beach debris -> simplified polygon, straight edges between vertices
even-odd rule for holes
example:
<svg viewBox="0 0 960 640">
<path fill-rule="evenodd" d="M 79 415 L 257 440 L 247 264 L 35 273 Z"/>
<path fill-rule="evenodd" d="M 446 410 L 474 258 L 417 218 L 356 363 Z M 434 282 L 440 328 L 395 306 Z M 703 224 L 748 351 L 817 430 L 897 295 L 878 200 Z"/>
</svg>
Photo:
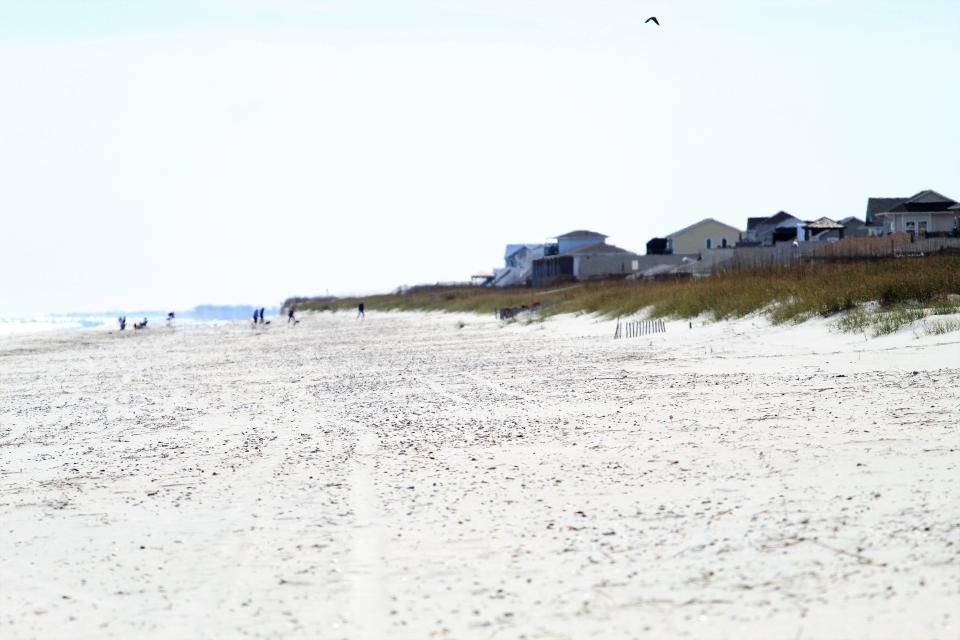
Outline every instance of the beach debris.
<svg viewBox="0 0 960 640">
<path fill-rule="evenodd" d="M 500 320 L 512 320 L 522 313 L 531 313 L 538 312 L 542 306 L 542 302 L 536 301 L 529 305 L 523 305 L 512 307 L 499 308 L 495 310 L 495 317 Z"/>
</svg>

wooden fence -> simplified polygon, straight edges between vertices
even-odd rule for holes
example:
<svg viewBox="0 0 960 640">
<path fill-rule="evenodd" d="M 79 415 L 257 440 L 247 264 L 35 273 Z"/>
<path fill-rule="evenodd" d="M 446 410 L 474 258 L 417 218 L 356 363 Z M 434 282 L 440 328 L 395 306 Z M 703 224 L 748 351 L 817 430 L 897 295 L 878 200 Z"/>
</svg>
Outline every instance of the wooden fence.
<svg viewBox="0 0 960 640">
<path fill-rule="evenodd" d="M 960 238 L 927 238 L 897 247 L 897 255 L 911 255 L 918 256 L 948 252 L 953 253 L 960 252 Z"/>
<path fill-rule="evenodd" d="M 779 243 L 771 247 L 736 247 L 730 258 L 712 265 L 712 271 L 728 271 L 787 264 L 804 261 L 889 258 L 916 255 L 927 255 L 935 253 L 960 251 L 960 238 L 929 238 L 912 242 L 910 234 L 901 232 L 879 237 L 851 237 L 828 243 Z"/>
<path fill-rule="evenodd" d="M 662 333 L 666 331 L 666 326 L 664 321 L 660 319 L 622 322 L 618 317 L 614 335 L 614 339 L 638 337 L 654 333 Z"/>
<path fill-rule="evenodd" d="M 881 237 L 851 237 L 817 247 L 807 255 L 812 258 L 872 258 L 893 257 L 901 246 L 911 243 L 910 235 L 906 233 L 897 233 Z"/>
</svg>

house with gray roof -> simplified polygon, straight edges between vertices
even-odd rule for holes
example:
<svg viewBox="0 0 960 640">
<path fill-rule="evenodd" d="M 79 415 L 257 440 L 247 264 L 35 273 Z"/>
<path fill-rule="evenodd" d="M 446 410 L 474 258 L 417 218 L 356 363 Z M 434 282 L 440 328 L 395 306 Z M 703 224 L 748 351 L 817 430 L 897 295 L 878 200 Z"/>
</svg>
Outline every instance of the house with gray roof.
<svg viewBox="0 0 960 640">
<path fill-rule="evenodd" d="M 639 269 L 640 263 L 638 254 L 605 242 L 608 236 L 593 231 L 577 230 L 556 236 L 555 253 L 548 248 L 543 256 L 533 261 L 532 276 L 533 285 L 539 287 L 562 281 L 574 281 L 631 275 Z"/>
<path fill-rule="evenodd" d="M 883 235 L 883 227 L 873 224 L 868 224 L 864 221 L 854 216 L 849 216 L 837 221 L 844 226 L 843 237 L 871 237 Z"/>
<path fill-rule="evenodd" d="M 939 236 L 960 234 L 960 203 L 933 190 L 924 190 L 910 197 L 904 198 L 868 198 L 866 222 L 879 224 L 889 233 L 906 232 L 917 238 L 922 238 L 933 235 Z"/>
<path fill-rule="evenodd" d="M 752 217 L 748 219 L 748 223 L 744 239 L 750 243 L 756 242 L 763 246 L 772 246 L 777 242 L 787 241 L 791 242 L 797 239 L 797 225 L 804 224 L 802 220 L 784 211 L 780 211 L 773 215 L 763 218 Z"/>
<path fill-rule="evenodd" d="M 875 222 L 874 218 L 879 213 L 884 213 L 889 211 L 896 206 L 905 202 L 908 198 L 876 198 L 872 197 L 868 199 L 865 220 L 866 224 L 870 224 Z"/>
<path fill-rule="evenodd" d="M 584 246 L 595 245 L 603 245 L 608 236 L 597 232 L 586 230 L 576 230 L 560 235 L 556 236 L 559 253 L 565 253 Z"/>
</svg>

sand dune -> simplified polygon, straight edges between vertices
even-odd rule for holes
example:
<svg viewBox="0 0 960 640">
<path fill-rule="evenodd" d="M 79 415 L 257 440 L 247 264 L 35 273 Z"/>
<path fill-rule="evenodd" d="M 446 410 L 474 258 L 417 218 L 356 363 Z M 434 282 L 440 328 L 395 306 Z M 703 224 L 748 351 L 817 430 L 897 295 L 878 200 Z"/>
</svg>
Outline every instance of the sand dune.
<svg viewBox="0 0 960 640">
<path fill-rule="evenodd" d="M 390 313 L 357 321 L 349 314 L 305 316 L 298 327 L 274 325 L 255 331 L 245 324 L 7 337 L 0 340 L 0 638 L 663 638 L 959 638 L 960 622 L 960 335 L 919 336 L 908 330 L 878 340 L 831 333 L 824 321 L 775 328 L 756 318 L 718 324 L 668 322 L 668 333 L 614 342 L 612 323 L 581 316 L 507 325 L 473 315 Z"/>
</svg>

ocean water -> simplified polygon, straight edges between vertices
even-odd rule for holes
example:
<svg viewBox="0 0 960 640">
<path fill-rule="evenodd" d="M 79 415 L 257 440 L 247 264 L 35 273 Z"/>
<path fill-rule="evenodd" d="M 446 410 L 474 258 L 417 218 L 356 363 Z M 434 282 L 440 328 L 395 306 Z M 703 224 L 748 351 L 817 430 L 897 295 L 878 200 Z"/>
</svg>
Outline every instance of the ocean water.
<svg viewBox="0 0 960 640">
<path fill-rule="evenodd" d="M 105 316 L 71 315 L 61 315 L 57 314 L 15 317 L 0 317 L 0 335 L 14 335 L 54 331 L 105 328 L 116 327 L 116 318 L 109 318 Z"/>
<path fill-rule="evenodd" d="M 0 336 L 89 329 L 96 330 L 110 330 L 118 328 L 118 312 L 110 313 L 71 313 L 41 314 L 29 316 L 0 316 Z M 189 310 L 176 311 L 176 325 L 218 324 L 234 321 L 249 320 L 254 307 L 244 305 L 224 306 L 202 305 Z M 133 330 L 133 324 L 147 318 L 149 327 L 163 327 L 166 323 L 166 313 L 158 311 L 141 311 L 127 313 L 127 330 Z M 272 318 L 281 312 L 276 306 L 265 310 L 265 315 Z"/>
</svg>

